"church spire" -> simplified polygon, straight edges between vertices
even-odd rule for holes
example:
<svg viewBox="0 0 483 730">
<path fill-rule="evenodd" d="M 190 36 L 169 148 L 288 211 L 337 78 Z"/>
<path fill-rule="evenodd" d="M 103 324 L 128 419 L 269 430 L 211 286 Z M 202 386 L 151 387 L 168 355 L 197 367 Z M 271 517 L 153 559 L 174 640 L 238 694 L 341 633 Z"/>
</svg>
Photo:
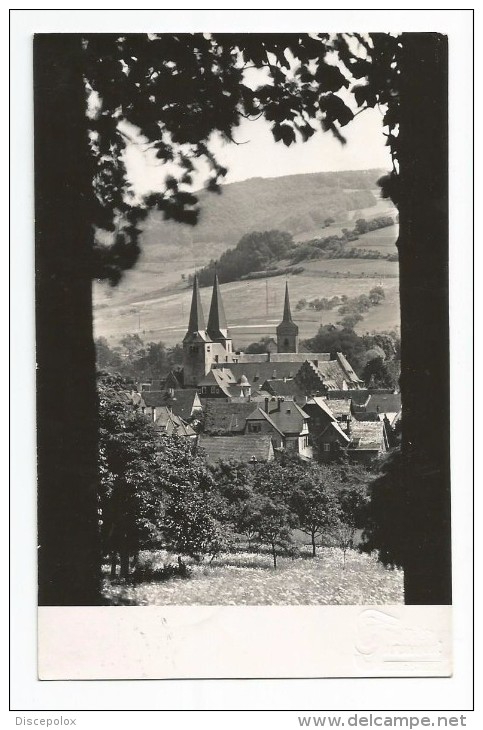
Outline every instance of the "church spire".
<svg viewBox="0 0 483 730">
<path fill-rule="evenodd" d="M 193 289 L 188 330 L 186 337 L 194 335 L 197 333 L 204 333 L 205 329 L 205 320 L 201 303 L 199 286 L 197 274 L 195 273 L 193 281 Z"/>
<path fill-rule="evenodd" d="M 283 316 L 283 322 L 288 322 L 293 323 L 291 311 L 289 296 L 288 281 L 286 281 L 285 296 Z"/>
<path fill-rule="evenodd" d="M 277 327 L 277 348 L 278 352 L 283 352 L 287 353 L 292 352 L 298 352 L 298 340 L 299 328 L 293 321 L 291 312 L 289 296 L 288 282 L 286 282 L 283 318 L 281 322 Z"/>
<path fill-rule="evenodd" d="M 215 269 L 215 273 L 211 303 L 208 321 L 207 332 L 211 340 L 228 339 L 228 332 L 226 319 L 217 272 Z"/>
</svg>

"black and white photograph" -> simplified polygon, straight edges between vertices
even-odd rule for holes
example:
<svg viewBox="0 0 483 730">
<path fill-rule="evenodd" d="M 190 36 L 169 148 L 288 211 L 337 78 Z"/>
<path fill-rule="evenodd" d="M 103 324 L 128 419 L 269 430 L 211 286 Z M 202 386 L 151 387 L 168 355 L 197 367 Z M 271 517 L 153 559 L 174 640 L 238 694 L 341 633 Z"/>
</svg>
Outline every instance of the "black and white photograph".
<svg viewBox="0 0 483 730">
<path fill-rule="evenodd" d="M 149 32 L 111 31 L 37 32 L 32 36 L 35 223 L 35 312 L 39 679 L 339 676 L 451 676 L 452 498 L 450 420 L 449 183 L 449 61 L 452 44 L 447 32 L 337 30 L 314 24 L 313 30 L 232 32 L 168 30 L 154 22 Z M 217 648 L 229 633 L 230 617 L 247 616 L 273 639 L 316 626 L 324 609 L 345 622 L 340 643 L 348 642 L 347 667 L 336 661 L 337 647 L 319 652 L 305 664 L 289 654 L 277 665 L 268 648 L 259 669 L 243 653 L 244 632 L 228 640 L 229 663 L 196 655 L 212 640 L 209 624 L 218 609 L 222 618 Z M 103 665 L 89 667 L 83 621 L 92 628 L 91 644 L 100 643 L 106 625 L 121 625 L 128 614 L 149 648 L 136 676 L 112 655 Z M 155 615 L 165 632 L 164 657 L 149 658 L 153 646 L 140 628 Z M 195 643 L 195 624 L 179 627 L 199 611 L 201 644 Z M 169 654 L 171 636 L 181 637 L 178 653 Z M 296 618 L 305 608 L 314 611 L 306 623 Z M 80 637 L 69 645 L 69 628 Z M 302 656 L 311 655 L 308 638 Z"/>
</svg>

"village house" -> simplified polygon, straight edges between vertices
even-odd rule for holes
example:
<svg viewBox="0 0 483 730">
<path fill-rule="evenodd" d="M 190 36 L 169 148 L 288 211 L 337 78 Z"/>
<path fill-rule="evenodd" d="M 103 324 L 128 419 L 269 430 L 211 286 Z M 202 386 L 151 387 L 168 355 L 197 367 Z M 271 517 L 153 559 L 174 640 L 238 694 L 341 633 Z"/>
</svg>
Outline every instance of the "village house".
<svg viewBox="0 0 483 730">
<path fill-rule="evenodd" d="M 266 398 L 264 404 L 256 408 L 246 419 L 246 434 L 270 434 L 274 447 L 306 459 L 311 459 L 313 455 L 312 448 L 309 442 L 309 415 L 293 401 L 280 398 Z"/>
<path fill-rule="evenodd" d="M 169 436 L 174 436 L 184 438 L 188 438 L 195 442 L 197 436 L 196 432 L 191 426 L 178 416 L 174 414 L 172 410 L 166 406 L 156 407 L 156 416 L 154 422 L 155 429 L 160 432 Z"/>
<path fill-rule="evenodd" d="M 233 401 L 211 400 L 206 403 L 204 418 L 203 433 L 214 437 L 223 436 L 270 436 L 275 449 L 284 450 L 297 454 L 304 458 L 312 458 L 312 450 L 309 443 L 308 416 L 294 401 L 267 397 L 260 401 Z M 249 449 L 247 443 L 247 455 Z"/>
<path fill-rule="evenodd" d="M 321 396 L 316 396 L 309 399 L 304 407 L 305 412 L 310 416 L 310 441 L 319 459 L 324 462 L 332 461 L 340 456 L 341 449 L 346 449 L 350 439 L 349 433 L 351 420 L 350 405 L 350 400 L 334 400 L 335 410 L 331 407 L 332 402 Z"/>
<path fill-rule="evenodd" d="M 351 426 L 350 441 L 347 448 L 348 456 L 352 459 L 365 464 L 369 464 L 373 460 L 381 458 L 389 449 L 389 442 L 384 421 L 358 421 L 354 419 Z"/>
<path fill-rule="evenodd" d="M 355 417 L 360 420 L 364 420 L 364 415 L 373 415 L 378 420 L 382 420 L 386 419 L 392 428 L 399 419 L 401 415 L 402 406 L 400 393 L 386 392 L 382 391 L 372 391 L 367 401 L 364 406 L 360 407 L 355 410 Z"/>
<path fill-rule="evenodd" d="M 246 419 L 254 411 L 257 406 L 254 402 L 245 400 L 241 401 L 229 401 L 216 399 L 206 401 L 204 414 L 203 433 L 210 435 L 241 435 L 246 433 Z"/>
<path fill-rule="evenodd" d="M 138 403 L 143 413 L 155 421 L 160 408 L 168 407 L 174 414 L 185 421 L 189 421 L 195 418 L 200 418 L 202 414 L 202 405 L 198 393 L 196 389 L 177 389 L 170 388 L 160 391 L 142 391 L 138 396 Z"/>
</svg>

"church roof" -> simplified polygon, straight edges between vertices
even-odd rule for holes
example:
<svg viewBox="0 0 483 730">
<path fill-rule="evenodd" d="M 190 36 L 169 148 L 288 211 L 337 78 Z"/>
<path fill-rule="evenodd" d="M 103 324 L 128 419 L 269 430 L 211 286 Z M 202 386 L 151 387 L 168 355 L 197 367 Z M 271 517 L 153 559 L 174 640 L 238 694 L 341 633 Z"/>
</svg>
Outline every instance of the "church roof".
<svg viewBox="0 0 483 730">
<path fill-rule="evenodd" d="M 214 340 L 226 338 L 228 334 L 227 323 L 217 273 L 215 272 L 210 310 L 208 321 L 207 332 L 210 338 Z"/>
<path fill-rule="evenodd" d="M 284 334 L 298 334 L 299 328 L 293 321 L 292 317 L 289 297 L 288 282 L 286 282 L 285 293 L 284 306 L 283 317 L 282 322 L 278 325 L 277 330 L 277 335 Z"/>
<path fill-rule="evenodd" d="M 189 339 L 201 341 L 210 341 L 210 340 L 205 331 L 206 328 L 204 315 L 202 307 L 198 279 L 197 275 L 195 273 L 193 281 L 193 288 L 189 322 L 188 326 L 188 330 L 185 336 L 185 340 Z"/>
</svg>

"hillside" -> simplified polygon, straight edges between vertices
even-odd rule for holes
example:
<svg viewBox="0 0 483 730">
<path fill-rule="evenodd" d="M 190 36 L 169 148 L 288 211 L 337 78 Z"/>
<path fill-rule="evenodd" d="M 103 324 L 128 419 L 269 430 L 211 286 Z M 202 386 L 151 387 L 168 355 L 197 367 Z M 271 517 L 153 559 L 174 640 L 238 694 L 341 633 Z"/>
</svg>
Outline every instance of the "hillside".
<svg viewBox="0 0 483 730">
<path fill-rule="evenodd" d="M 156 214 L 149 217 L 143 233 L 142 255 L 135 268 L 127 273 L 114 290 L 104 283 L 94 285 L 95 335 L 107 337 L 112 344 L 128 333 L 138 332 L 147 340 L 162 340 L 168 344 L 180 342 L 185 332 L 191 295 L 187 282 L 188 275 L 234 245 L 242 235 L 252 230 L 278 229 L 293 232 L 282 223 L 304 211 L 320 209 L 322 221 L 329 217 L 335 219 L 330 227 L 316 226 L 312 215 L 307 218 L 309 229 L 293 236 L 299 242 L 332 232 L 337 235 L 344 226 L 353 227 L 355 219 L 396 213 L 390 202 L 380 199 L 375 183 L 383 171 L 368 171 L 298 175 L 266 180 L 260 178 L 224 186 L 222 196 L 211 195 L 201 223 L 188 231 L 184 225 L 163 222 Z M 370 311 L 357 328 L 361 332 L 373 329 L 391 329 L 399 324 L 398 279 L 398 263 L 384 260 L 333 259 L 324 261 L 304 262 L 303 274 L 291 277 L 290 288 L 294 306 L 298 299 L 345 294 L 350 297 L 368 293 L 371 287 L 383 283 L 386 295 L 385 304 Z M 236 344 L 242 346 L 273 332 L 281 314 L 284 280 L 277 278 L 224 283 L 222 289 L 226 310 Z M 389 253 L 396 252 L 397 226 L 363 234 L 354 245 Z M 321 323 L 333 321 L 336 313 L 305 311 L 296 313 L 302 339 L 313 336 Z M 216 239 L 226 222 L 227 229 L 239 231 L 233 238 Z M 207 315 L 211 290 L 202 289 L 202 298 Z M 330 206 L 336 201 L 355 207 L 335 210 Z M 184 244 L 177 236 L 191 236 Z M 205 242 L 201 237 L 209 235 L 213 237 Z M 350 184 L 359 188 L 341 187 Z M 216 222 L 212 229 L 209 220 Z"/>
<path fill-rule="evenodd" d="M 349 220 L 351 211 L 376 206 L 377 200 L 372 192 L 384 170 L 368 170 L 303 174 L 273 178 L 255 178 L 222 186 L 220 195 L 202 191 L 198 194 L 201 212 L 199 222 L 195 227 L 164 221 L 160 213 L 153 213 L 145 225 L 143 233 L 143 243 L 149 247 L 160 242 L 172 244 L 176 243 L 188 248 L 194 243 L 221 243 L 225 246 L 235 243 L 244 234 L 257 230 L 278 229 L 299 235 L 323 224 L 325 218 L 332 217 L 342 222 Z"/>
</svg>

